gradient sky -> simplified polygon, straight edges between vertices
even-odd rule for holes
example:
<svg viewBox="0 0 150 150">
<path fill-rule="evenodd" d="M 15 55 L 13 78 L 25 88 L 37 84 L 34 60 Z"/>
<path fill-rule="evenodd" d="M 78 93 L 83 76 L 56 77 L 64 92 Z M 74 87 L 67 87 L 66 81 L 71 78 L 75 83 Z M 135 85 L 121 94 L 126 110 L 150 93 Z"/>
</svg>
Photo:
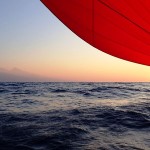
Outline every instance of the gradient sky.
<svg viewBox="0 0 150 150">
<path fill-rule="evenodd" d="M 104 53 L 94 48 L 82 40 L 73 33 L 58 20 L 39 0 L 0 0 L 0 68 L 11 69 L 15 67 L 19 68 L 28 72 L 51 78 L 55 78 L 56 80 L 67 81 L 110 81 L 110 82 L 114 81 L 118 82 L 119 81 L 150 81 L 150 67 L 133 63 L 119 59 Z"/>
</svg>

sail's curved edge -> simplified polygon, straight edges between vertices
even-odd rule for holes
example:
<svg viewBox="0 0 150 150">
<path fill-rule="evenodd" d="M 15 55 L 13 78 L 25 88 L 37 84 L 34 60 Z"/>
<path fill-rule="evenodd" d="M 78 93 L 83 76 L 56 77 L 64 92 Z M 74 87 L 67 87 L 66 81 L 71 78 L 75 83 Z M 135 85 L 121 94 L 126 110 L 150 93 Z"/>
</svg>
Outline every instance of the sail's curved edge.
<svg viewBox="0 0 150 150">
<path fill-rule="evenodd" d="M 143 19 L 145 17 L 145 13 L 150 15 L 150 11 L 144 12 L 143 7 L 140 0 L 132 0 L 139 9 L 135 10 L 131 1 L 127 0 L 122 0 L 121 2 L 118 0 L 110 0 L 106 1 L 102 0 L 84 0 L 80 1 L 74 0 L 61 0 L 57 1 L 51 0 L 41 0 L 42 3 L 63 23 L 72 31 L 81 38 L 88 43 L 98 49 L 106 53 L 119 58 L 129 61 L 141 64 L 150 66 L 150 33 L 149 35 L 150 27 L 150 21 Z M 144 17 L 141 18 L 142 14 L 138 15 L 140 8 L 141 8 Z M 125 9 L 120 11 L 120 8 Z M 128 13 L 126 12 L 128 9 Z M 149 4 L 150 7 L 150 1 Z"/>
</svg>

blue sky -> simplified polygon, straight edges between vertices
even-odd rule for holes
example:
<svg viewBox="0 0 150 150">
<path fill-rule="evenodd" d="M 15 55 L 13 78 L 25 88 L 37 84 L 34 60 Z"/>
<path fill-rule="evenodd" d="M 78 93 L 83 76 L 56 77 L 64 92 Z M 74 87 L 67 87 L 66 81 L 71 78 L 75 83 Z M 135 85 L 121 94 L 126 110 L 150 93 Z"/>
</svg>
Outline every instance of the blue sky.
<svg viewBox="0 0 150 150">
<path fill-rule="evenodd" d="M 4 68 L 9 70 L 15 67 L 19 68 L 28 72 L 36 74 L 43 76 L 57 79 L 63 81 L 150 81 L 150 67 L 133 63 L 116 58 L 99 51 L 88 44 L 78 37 L 73 33 L 58 20 L 39 0 L 0 0 L 0 21 L 1 19 L 0 28 L 0 68 Z"/>
</svg>

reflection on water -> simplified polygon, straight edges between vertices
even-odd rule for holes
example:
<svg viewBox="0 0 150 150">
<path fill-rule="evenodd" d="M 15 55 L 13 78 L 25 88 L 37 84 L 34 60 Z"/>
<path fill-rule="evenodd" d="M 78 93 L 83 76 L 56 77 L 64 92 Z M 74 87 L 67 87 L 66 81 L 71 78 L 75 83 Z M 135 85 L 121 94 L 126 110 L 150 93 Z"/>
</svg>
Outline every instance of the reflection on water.
<svg viewBox="0 0 150 150">
<path fill-rule="evenodd" d="M 150 84 L 148 83 L 0 83 L 0 148 L 3 150 L 49 150 L 54 149 L 59 150 L 59 149 L 91 150 L 95 149 L 106 150 L 131 150 L 140 149 L 148 150 L 150 146 Z"/>
</svg>

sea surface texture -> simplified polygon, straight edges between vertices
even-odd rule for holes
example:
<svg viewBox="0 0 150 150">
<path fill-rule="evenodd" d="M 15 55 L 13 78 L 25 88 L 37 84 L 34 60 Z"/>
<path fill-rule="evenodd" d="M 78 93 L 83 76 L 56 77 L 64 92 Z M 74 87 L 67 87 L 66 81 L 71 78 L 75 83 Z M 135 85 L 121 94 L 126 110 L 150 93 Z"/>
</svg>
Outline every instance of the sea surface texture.
<svg viewBox="0 0 150 150">
<path fill-rule="evenodd" d="M 0 83 L 0 150 L 150 150 L 150 83 Z"/>
</svg>

